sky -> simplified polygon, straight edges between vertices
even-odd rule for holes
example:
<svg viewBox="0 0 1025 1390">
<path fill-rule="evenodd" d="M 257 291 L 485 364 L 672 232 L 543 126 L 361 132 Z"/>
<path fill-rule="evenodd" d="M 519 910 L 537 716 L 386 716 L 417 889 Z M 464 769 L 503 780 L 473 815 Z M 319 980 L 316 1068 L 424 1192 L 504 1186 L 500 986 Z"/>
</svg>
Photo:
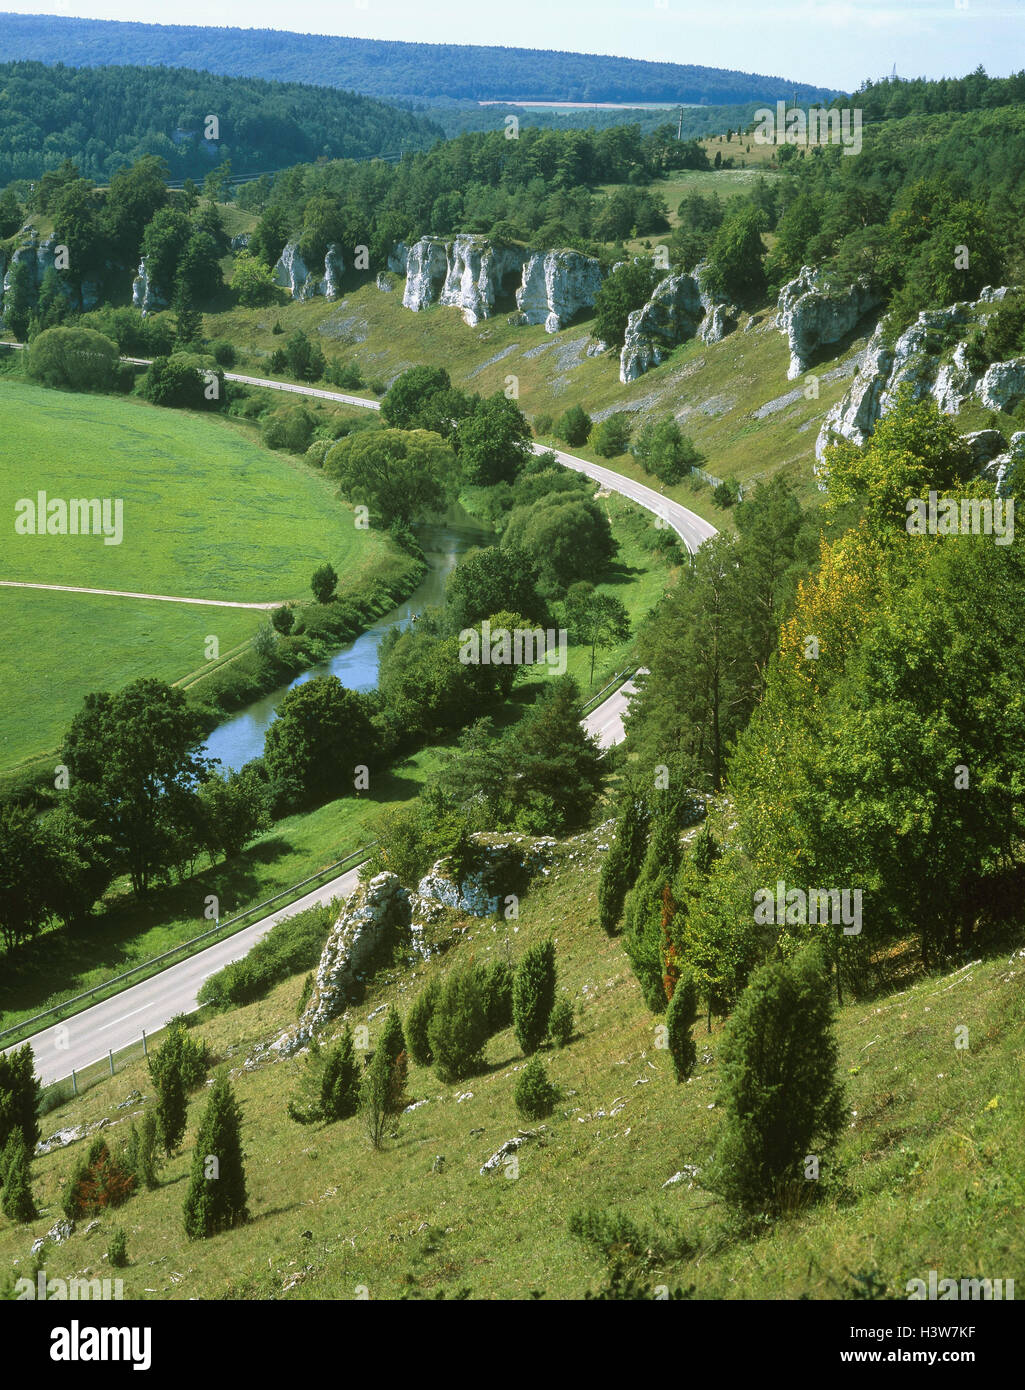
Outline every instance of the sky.
<svg viewBox="0 0 1025 1390">
<path fill-rule="evenodd" d="M 962 75 L 981 64 L 990 75 L 1001 76 L 1025 65 L 1025 0 L 764 0 L 520 0 L 300 0 L 286 6 L 273 0 L 149 0 L 42 0 L 38 3 L 0 0 L 0 10 L 172 24 L 287 29 L 304 32 L 426 42 L 446 42 L 560 49 L 732 68 L 843 89 L 855 89 L 863 79 L 888 76 L 895 65 L 900 77 Z"/>
</svg>

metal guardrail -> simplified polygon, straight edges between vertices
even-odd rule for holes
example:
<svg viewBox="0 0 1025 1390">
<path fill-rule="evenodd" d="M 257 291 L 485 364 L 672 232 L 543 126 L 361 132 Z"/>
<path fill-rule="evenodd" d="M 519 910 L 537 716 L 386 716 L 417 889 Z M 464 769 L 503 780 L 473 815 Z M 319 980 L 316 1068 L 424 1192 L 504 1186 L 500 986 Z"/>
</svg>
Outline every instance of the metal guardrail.
<svg viewBox="0 0 1025 1390">
<path fill-rule="evenodd" d="M 159 964 L 220 933 L 231 926 L 285 898 L 290 898 L 297 890 L 334 874 L 345 865 L 356 868 L 369 857 L 368 851 L 377 846 L 375 841 L 273 896 L 218 924 L 213 928 L 173 947 L 169 950 L 67 1000 L 0 1032 L 0 1040 L 18 1033 L 42 1020 L 62 1013 L 70 1007 Z"/>
<path fill-rule="evenodd" d="M 635 674 L 635 668 L 629 667 L 617 674 L 598 691 L 585 702 L 581 708 L 585 715 L 592 711 L 589 707 L 594 705 L 595 709 L 601 702 L 606 693 L 617 689 Z"/>
</svg>

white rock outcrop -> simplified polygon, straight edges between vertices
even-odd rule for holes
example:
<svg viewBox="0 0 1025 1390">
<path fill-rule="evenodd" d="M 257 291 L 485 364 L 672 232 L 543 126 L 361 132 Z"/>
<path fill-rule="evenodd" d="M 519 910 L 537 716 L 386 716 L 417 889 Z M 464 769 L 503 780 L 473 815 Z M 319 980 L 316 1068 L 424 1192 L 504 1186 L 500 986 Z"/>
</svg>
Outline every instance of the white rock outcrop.
<svg viewBox="0 0 1025 1390">
<path fill-rule="evenodd" d="M 596 259 L 573 250 L 551 250 L 531 253 L 524 265 L 520 287 L 516 290 L 516 303 L 525 324 L 543 324 L 548 333 L 557 332 L 583 309 L 593 307 L 602 279 L 600 264 Z"/>
<path fill-rule="evenodd" d="M 149 274 L 144 256 L 140 262 L 132 288 L 132 306 L 138 308 L 144 317 L 150 313 L 167 307 L 168 301 L 159 287 L 155 285 Z"/>
<path fill-rule="evenodd" d="M 445 242 L 425 236 L 408 248 L 406 255 L 406 282 L 402 302 L 407 309 L 418 312 L 437 302 L 448 275 L 448 257 Z"/>
<path fill-rule="evenodd" d="M 333 242 L 327 249 L 322 274 L 309 270 L 302 257 L 297 242 L 291 241 L 286 244 L 273 270 L 274 283 L 287 290 L 294 301 L 304 302 L 319 295 L 331 300 L 337 299 L 341 292 L 341 280 L 345 270 L 344 258 L 340 247 Z"/>
<path fill-rule="evenodd" d="M 982 404 L 992 410 L 1013 412 L 1025 396 L 1025 358 L 1017 358 L 1002 362 L 993 363 L 988 367 L 977 388 L 977 394 Z"/>
<path fill-rule="evenodd" d="M 341 249 L 336 243 L 332 243 L 327 249 L 324 265 L 324 275 L 318 292 L 322 293 L 330 302 L 339 297 L 341 290 L 341 281 L 345 271 L 345 264 Z"/>
<path fill-rule="evenodd" d="M 863 279 L 842 290 L 830 290 L 825 286 L 821 272 L 805 265 L 796 278 L 782 287 L 777 304 L 777 325 L 787 336 L 791 355 L 787 379 L 794 379 L 802 374 L 813 356 L 821 347 L 837 343 L 847 336 L 868 313 L 880 305 L 880 295 Z"/>
<path fill-rule="evenodd" d="M 435 303 L 461 309 L 466 324 L 473 326 L 492 315 L 498 299 L 508 292 L 510 277 L 518 279 L 527 253 L 520 248 L 493 242 L 482 236 L 460 235 L 449 241 L 425 236 L 407 249 L 397 245 L 389 259 L 389 268 L 394 269 L 403 262 L 403 250 L 406 281 L 402 303 L 407 308 L 417 313 Z"/>
</svg>

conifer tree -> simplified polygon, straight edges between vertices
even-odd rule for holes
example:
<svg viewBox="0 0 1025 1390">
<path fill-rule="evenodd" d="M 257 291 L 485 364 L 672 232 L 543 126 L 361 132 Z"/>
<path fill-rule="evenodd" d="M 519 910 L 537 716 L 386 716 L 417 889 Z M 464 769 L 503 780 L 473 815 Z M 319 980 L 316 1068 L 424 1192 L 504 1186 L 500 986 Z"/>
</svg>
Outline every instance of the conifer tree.
<svg viewBox="0 0 1025 1390">
<path fill-rule="evenodd" d="M 598 908 L 600 925 L 608 935 L 614 934 L 621 918 L 626 895 L 635 883 L 643 862 L 647 843 L 648 820 L 645 808 L 640 798 L 630 793 L 626 798 L 617 818 L 614 837 L 603 859 L 598 888 Z"/>
<path fill-rule="evenodd" d="M 547 1036 L 550 1016 L 555 1003 L 556 977 L 555 946 L 550 938 L 528 948 L 516 970 L 513 987 L 513 1021 L 517 1039 L 525 1054 L 530 1055 L 537 1051 Z"/>
<path fill-rule="evenodd" d="M 686 968 L 676 980 L 666 1014 L 667 1042 L 677 1081 L 685 1080 L 692 1072 L 696 1058 L 696 1047 L 691 1033 L 697 1016 L 698 1000 L 697 984 L 691 971 Z"/>
<path fill-rule="evenodd" d="M 184 1136 L 187 1120 L 187 1101 L 180 1073 L 174 1066 L 167 1066 L 157 1074 L 157 1116 L 162 1145 L 168 1158 L 178 1149 Z"/>
<path fill-rule="evenodd" d="M 376 1149 L 380 1148 L 392 1090 L 392 1063 L 385 1051 L 378 1047 L 369 1066 L 364 1072 L 360 1088 L 359 1106 L 372 1146 Z"/>
<path fill-rule="evenodd" d="M 16 1222 L 23 1223 L 33 1220 L 37 1214 L 32 1192 L 29 1154 L 21 1131 L 14 1131 L 10 1137 L 0 1160 L 2 1167 L 3 1188 L 0 1197 L 0 1206 L 7 1217 Z"/>
<path fill-rule="evenodd" d="M 193 1156 L 189 1188 L 184 1205 L 184 1226 L 189 1239 L 201 1239 L 243 1224 L 249 1219 L 246 1182 L 241 1139 L 241 1114 L 226 1070 L 216 1074 L 200 1127 Z"/>
<path fill-rule="evenodd" d="M 819 1159 L 838 1137 L 845 1117 L 843 1088 L 837 1073 L 838 1050 L 832 1026 L 832 994 L 827 961 L 817 942 L 789 963 L 773 961 L 754 972 L 725 1030 L 720 1056 L 725 1095 L 725 1115 L 717 1151 L 708 1177 L 709 1186 L 745 1212 L 777 1211 L 815 1189 L 805 1176 L 804 1161 L 811 1153 Z"/>
<path fill-rule="evenodd" d="M 434 1061 L 429 1039 L 429 1031 L 430 1023 L 440 995 L 440 983 L 436 978 L 432 978 L 413 1002 L 407 1015 L 405 1026 L 409 1053 L 418 1066 L 430 1066 Z"/>
<path fill-rule="evenodd" d="M 358 1108 L 361 1067 L 356 1057 L 352 1030 L 347 1024 L 341 1037 L 328 1053 L 322 1077 L 320 1105 L 321 1117 L 327 1121 L 342 1120 L 355 1114 Z"/>
</svg>

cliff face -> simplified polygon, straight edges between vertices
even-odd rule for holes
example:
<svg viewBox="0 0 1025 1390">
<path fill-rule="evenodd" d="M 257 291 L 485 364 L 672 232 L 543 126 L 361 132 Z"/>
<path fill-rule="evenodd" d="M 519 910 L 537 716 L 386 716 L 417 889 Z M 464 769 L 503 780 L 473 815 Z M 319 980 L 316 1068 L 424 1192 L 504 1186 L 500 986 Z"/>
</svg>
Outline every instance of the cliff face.
<svg viewBox="0 0 1025 1390">
<path fill-rule="evenodd" d="M 543 323 L 548 333 L 559 332 L 581 309 L 593 307 L 602 279 L 600 266 L 597 260 L 574 251 L 549 251 L 532 253 L 524 266 L 521 284 L 516 293 L 516 302 L 526 324 Z"/>
<path fill-rule="evenodd" d="M 419 312 L 437 301 L 448 275 L 448 261 L 445 243 L 432 238 L 424 237 L 409 247 L 406 256 L 406 282 L 402 302 L 405 307 L 415 312 Z"/>
<path fill-rule="evenodd" d="M 889 348 L 883 340 L 882 328 L 877 328 L 865 351 L 858 373 L 848 392 L 826 415 L 815 447 L 820 465 L 832 438 L 843 438 L 860 447 L 870 438 L 880 417 L 892 409 L 902 388 L 906 387 L 915 401 L 931 395 L 942 413 L 957 414 L 974 398 L 991 410 L 1013 411 L 1025 395 L 1025 358 L 990 364 L 981 374 L 972 369 L 967 339 L 970 332 L 988 321 L 987 307 L 1006 296 L 1006 288 L 986 289 L 975 303 L 957 303 L 944 309 L 923 311 Z M 961 336 L 949 356 L 944 346 L 954 336 Z"/>
<path fill-rule="evenodd" d="M 341 249 L 333 242 L 327 249 L 322 274 L 308 269 L 300 253 L 297 241 L 286 244 L 274 268 L 273 277 L 276 284 L 288 290 L 292 299 L 301 302 L 320 295 L 332 300 L 338 297 L 340 290 L 340 283 L 345 267 Z"/>
<path fill-rule="evenodd" d="M 778 301 L 777 326 L 787 335 L 791 354 L 787 379 L 794 379 L 804 372 L 814 353 L 821 347 L 839 342 L 851 332 L 866 314 L 880 304 L 879 294 L 862 280 L 840 291 L 828 290 L 823 286 L 820 273 L 810 267 L 802 267 L 798 276 L 781 289 Z"/>
<path fill-rule="evenodd" d="M 132 287 L 132 306 L 138 308 L 144 317 L 150 313 L 167 307 L 168 300 L 150 278 L 145 257 L 142 257 Z"/>
<path fill-rule="evenodd" d="M 27 267 L 29 288 L 33 297 L 37 294 L 47 273 L 55 268 L 55 253 L 58 242 L 54 234 L 40 242 L 34 229 L 29 225 L 21 231 L 28 239 L 11 253 L 9 262 L 0 251 L 0 281 L 2 288 L 0 295 L 0 327 L 2 327 L 4 302 L 10 289 L 16 267 L 23 265 Z M 99 287 L 92 282 L 84 281 L 81 287 L 81 307 L 87 310 L 96 306 L 99 300 Z M 73 300 L 77 306 L 79 302 L 78 290 L 58 271 L 59 292 L 66 298 Z"/>
</svg>

